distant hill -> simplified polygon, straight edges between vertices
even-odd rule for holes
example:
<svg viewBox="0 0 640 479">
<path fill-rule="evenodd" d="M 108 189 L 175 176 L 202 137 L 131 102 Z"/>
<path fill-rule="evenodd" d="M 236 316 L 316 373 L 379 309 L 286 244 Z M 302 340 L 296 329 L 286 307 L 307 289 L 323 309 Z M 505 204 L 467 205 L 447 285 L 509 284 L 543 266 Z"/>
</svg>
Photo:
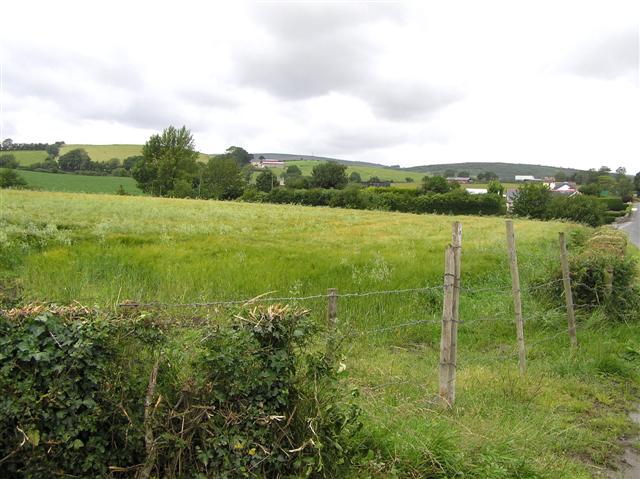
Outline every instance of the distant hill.
<svg viewBox="0 0 640 479">
<path fill-rule="evenodd" d="M 263 155 L 265 158 L 281 160 L 299 166 L 305 174 L 310 174 L 315 162 L 333 161 L 346 165 L 349 173 L 358 172 L 365 181 L 371 177 L 376 176 L 383 180 L 402 182 L 408 177 L 417 182 L 426 174 L 436 174 L 443 175 L 446 170 L 453 170 L 457 173 L 465 171 L 474 176 L 482 172 L 491 171 L 495 173 L 504 181 L 513 181 L 515 175 L 532 175 L 537 177 L 552 176 L 558 171 L 562 171 L 569 175 L 581 171 L 576 169 L 542 165 L 507 163 L 491 162 L 473 163 L 469 162 L 461 163 L 427 165 L 404 168 L 397 166 L 387 166 L 369 162 L 353 161 L 321 156 L 265 152 L 251 152 L 256 159 Z M 124 159 L 128 157 L 141 154 L 142 145 L 128 144 L 96 145 L 76 144 L 63 145 L 60 152 L 61 155 L 75 148 L 84 148 L 94 161 L 107 161 L 113 158 Z M 45 159 L 47 154 L 43 151 L 17 151 L 13 153 L 21 164 L 25 166 Z M 207 161 L 212 154 L 200 152 L 199 161 Z"/>
<path fill-rule="evenodd" d="M 556 172 L 561 171 L 568 175 L 583 171 L 576 169 L 552 166 L 528 164 L 507 163 L 493 162 L 464 162 L 466 163 L 439 164 L 419 166 L 406 168 L 407 171 L 441 175 L 448 169 L 455 170 L 457 173 L 466 171 L 472 176 L 489 171 L 496 173 L 503 180 L 510 181 L 514 179 L 515 175 L 532 175 L 538 178 L 548 176 L 553 176 Z"/>
</svg>

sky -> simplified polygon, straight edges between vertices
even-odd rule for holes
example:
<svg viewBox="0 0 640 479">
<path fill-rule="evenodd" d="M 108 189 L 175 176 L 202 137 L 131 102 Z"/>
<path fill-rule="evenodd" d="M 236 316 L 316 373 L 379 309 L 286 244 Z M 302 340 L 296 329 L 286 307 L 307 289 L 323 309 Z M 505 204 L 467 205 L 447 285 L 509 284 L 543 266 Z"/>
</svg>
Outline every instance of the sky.
<svg viewBox="0 0 640 479">
<path fill-rule="evenodd" d="M 494 161 L 542 164 L 577 168 L 624 167 L 630 172 L 640 171 L 639 5 L 638 1 L 564 1 L 314 2 L 209 2 L 181 1 L 37 2 L 23 0 L 3 3 L 0 36 L 0 138 L 10 137 L 16 142 L 57 142 L 99 144 L 129 143 L 140 144 L 169 125 L 190 127 L 199 151 L 217 154 L 233 144 L 254 152 L 305 154 L 405 166 L 444 163 Z"/>
</svg>

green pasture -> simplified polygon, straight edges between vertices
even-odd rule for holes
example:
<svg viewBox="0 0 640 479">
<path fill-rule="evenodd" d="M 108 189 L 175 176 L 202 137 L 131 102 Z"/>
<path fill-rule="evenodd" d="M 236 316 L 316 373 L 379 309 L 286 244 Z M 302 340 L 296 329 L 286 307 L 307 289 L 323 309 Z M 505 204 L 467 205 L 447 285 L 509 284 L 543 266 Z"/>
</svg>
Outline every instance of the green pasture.
<svg viewBox="0 0 640 479">
<path fill-rule="evenodd" d="M 70 174 L 40 172 L 21 170 L 17 172 L 26 180 L 29 187 L 49 191 L 90 193 L 115 194 L 121 184 L 128 194 L 135 195 L 139 195 L 143 193 L 137 188 L 135 180 L 130 177 L 96 176 L 90 176 Z"/>
<path fill-rule="evenodd" d="M 416 182 L 420 182 L 425 175 L 424 173 L 419 173 L 388 168 L 368 166 L 348 166 L 347 171 L 347 175 L 356 172 L 360 174 L 363 181 L 367 181 L 371 177 L 376 176 L 382 180 L 401 183 L 405 183 L 407 177 L 413 178 Z M 272 168 L 279 175 L 284 172 L 287 166 L 295 165 L 299 167 L 305 176 L 310 176 L 314 166 L 320 163 L 319 161 L 309 160 L 296 160 L 292 161 L 285 161 L 285 168 Z"/>
<path fill-rule="evenodd" d="M 44 161 L 48 156 L 45 150 L 26 150 L 24 151 L 9 151 L 0 153 L 1 154 L 6 154 L 13 155 L 21 166 L 28 166 L 32 164 Z"/>
<path fill-rule="evenodd" d="M 78 144 L 71 144 L 65 145 L 60 149 L 60 156 L 74 149 L 81 148 L 87 151 L 90 157 L 94 161 L 107 161 L 113 158 L 118 158 L 123 161 L 126 157 L 141 155 L 142 153 L 142 145 L 128 144 L 98 145 Z M 207 161 L 209 156 L 204 153 L 200 153 L 199 161 Z"/>
<path fill-rule="evenodd" d="M 557 233 L 583 230 L 581 226 L 558 222 L 515 221 L 523 294 L 523 306 L 528 353 L 528 374 L 519 376 L 503 218 L 452 217 L 267 204 L 0 190 L 0 281 L 22 301 L 78 302 L 110 308 L 124 301 L 180 303 L 253 298 L 262 294 L 293 298 L 323 295 L 328 288 L 338 288 L 341 294 L 424 288 L 418 291 L 340 297 L 337 309 L 342 361 L 363 410 L 364 430 L 355 438 L 362 452 L 349 477 L 581 478 L 602 477 L 622 453 L 618 438 L 633 431 L 625 412 L 637 398 L 640 369 L 640 327 L 636 324 L 613 324 L 599 313 L 578 312 L 579 350 L 570 352 L 561 297 L 538 288 L 558 267 Z M 444 248 L 451 238 L 451 222 L 463 222 L 462 282 L 456 406 L 450 411 L 443 410 L 436 402 Z M 167 305 L 163 311 L 178 317 L 227 317 L 240 307 L 177 308 Z M 325 323 L 325 297 L 281 300 L 306 309 L 321 324 Z"/>
</svg>

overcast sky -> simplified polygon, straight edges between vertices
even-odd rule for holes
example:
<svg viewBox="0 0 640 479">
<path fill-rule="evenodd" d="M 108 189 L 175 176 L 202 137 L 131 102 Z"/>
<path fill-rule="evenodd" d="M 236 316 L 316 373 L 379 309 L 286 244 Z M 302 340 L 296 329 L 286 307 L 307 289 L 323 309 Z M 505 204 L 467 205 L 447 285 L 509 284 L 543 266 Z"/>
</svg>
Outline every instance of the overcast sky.
<svg viewBox="0 0 640 479">
<path fill-rule="evenodd" d="M 34 2 L 22 0 L 2 3 L 0 37 L 0 59 L 2 66 L 1 137 L 21 142 L 63 140 L 69 143 L 144 143 L 151 134 L 171 125 L 191 127 L 199 151 L 220 152 L 232 144 L 251 151 L 307 154 L 406 166 L 471 161 L 523 162 L 583 168 L 623 165 L 632 173 L 640 169 L 639 12 L 637 1 L 570 1 L 306 2 L 195 2 L 184 1 Z"/>
</svg>

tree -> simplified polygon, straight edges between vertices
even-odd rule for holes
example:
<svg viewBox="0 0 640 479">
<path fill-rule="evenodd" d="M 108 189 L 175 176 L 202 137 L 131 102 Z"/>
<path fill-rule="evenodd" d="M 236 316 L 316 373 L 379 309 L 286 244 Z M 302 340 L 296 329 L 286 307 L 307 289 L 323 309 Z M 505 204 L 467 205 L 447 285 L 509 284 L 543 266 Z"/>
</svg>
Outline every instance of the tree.
<svg viewBox="0 0 640 479">
<path fill-rule="evenodd" d="M 19 175 L 15 170 L 11 169 L 0 169 L 0 188 L 19 188 L 27 186 L 27 183 L 22 176 Z"/>
<path fill-rule="evenodd" d="M 451 169 L 446 169 L 443 174 L 445 178 L 455 177 L 456 175 L 456 174 L 455 170 Z"/>
<path fill-rule="evenodd" d="M 56 158 L 59 154 L 60 149 L 59 145 L 55 144 L 52 144 L 47 146 L 45 150 L 51 159 L 52 158 Z"/>
<path fill-rule="evenodd" d="M 2 141 L 2 149 L 5 150 L 9 150 L 11 149 L 13 145 L 13 141 L 11 138 L 7 138 Z"/>
<path fill-rule="evenodd" d="M 618 167 L 616 170 L 616 175 L 617 179 L 620 179 L 626 177 L 626 168 L 624 167 Z"/>
<path fill-rule="evenodd" d="M 314 165 L 312 172 L 312 177 L 311 179 L 313 186 L 321 188 L 330 188 L 341 189 L 348 183 L 346 173 L 347 166 L 331 161 Z"/>
<path fill-rule="evenodd" d="M 198 172 L 197 160 L 198 156 L 191 133 L 185 126 L 179 129 L 171 126 L 164 130 L 161 135 L 153 134 L 143 147 L 142 158 L 136 162 L 131 175 L 136 179 L 139 187 L 145 192 L 157 196 L 177 196 L 176 185 L 180 179 L 193 184 Z M 181 182 L 180 193 L 184 194 L 184 182 Z"/>
<path fill-rule="evenodd" d="M 253 159 L 253 155 L 248 153 L 246 150 L 240 147 L 231 146 L 225 151 L 225 156 L 234 159 L 241 167 L 245 165 L 250 164 Z"/>
<path fill-rule="evenodd" d="M 88 153 L 82 148 L 74 149 L 61 156 L 58 160 L 58 165 L 61 170 L 69 172 L 83 170 L 91 170 L 93 166 L 92 161 Z"/>
<path fill-rule="evenodd" d="M 242 170 L 235 159 L 222 155 L 210 158 L 202 173 L 201 195 L 205 198 L 209 198 L 223 200 L 234 199 L 242 195 L 245 185 Z"/>
<path fill-rule="evenodd" d="M 132 171 L 137 163 L 142 160 L 144 159 L 144 157 L 140 155 L 135 155 L 137 156 L 132 156 L 125 158 L 125 159 L 122 163 L 123 168 L 128 171 Z"/>
<path fill-rule="evenodd" d="M 4 155 L 0 155 L 0 168 L 11 168 L 13 169 L 18 168 L 19 164 L 14 155 L 10 154 L 2 154 Z"/>
<path fill-rule="evenodd" d="M 611 172 L 611 169 L 607 166 L 601 166 L 598 171 L 598 172 L 603 173 L 607 173 L 607 174 Z"/>
<path fill-rule="evenodd" d="M 554 173 L 554 177 L 557 182 L 562 182 L 567 181 L 567 177 L 566 173 L 560 170 L 559 170 Z"/>
<path fill-rule="evenodd" d="M 633 198 L 634 184 L 630 179 L 625 176 L 619 179 L 614 188 L 615 193 L 621 197 L 623 201 L 628 202 L 632 201 Z"/>
<path fill-rule="evenodd" d="M 464 170 L 457 173 L 459 174 L 456 176 L 466 178 L 470 177 L 470 173 L 468 171 Z"/>
<path fill-rule="evenodd" d="M 513 203 L 513 213 L 518 216 L 526 216 L 539 219 L 546 219 L 549 215 L 549 207 L 551 199 L 551 193 L 547 185 L 531 183 L 532 184 L 526 184 L 519 189 Z"/>
<path fill-rule="evenodd" d="M 413 183 L 415 181 L 414 178 L 410 177 L 406 177 L 405 180 L 406 183 Z"/>
<path fill-rule="evenodd" d="M 361 175 L 358 172 L 354 171 L 349 175 L 349 182 L 356 183 L 361 183 L 362 181 Z"/>
<path fill-rule="evenodd" d="M 266 192 L 270 192 L 274 188 L 279 185 L 278 177 L 270 170 L 268 169 L 263 171 L 257 176 L 256 181 L 256 187 L 261 191 Z"/>
<path fill-rule="evenodd" d="M 640 172 L 637 172 L 634 178 L 634 183 L 636 191 L 639 195 L 640 193 Z"/>
<path fill-rule="evenodd" d="M 497 180 L 491 180 L 488 185 L 487 192 L 491 194 L 496 194 L 502 196 L 503 196 L 504 192 L 504 186 Z"/>
<path fill-rule="evenodd" d="M 295 176 L 302 176 L 302 172 L 300 168 L 296 165 L 291 165 L 286 168 L 285 175 L 290 177 Z"/>
<path fill-rule="evenodd" d="M 424 176 L 422 183 L 422 193 L 428 193 L 430 192 L 435 193 L 445 193 L 450 191 L 450 185 L 444 177 L 440 176 Z"/>
</svg>

